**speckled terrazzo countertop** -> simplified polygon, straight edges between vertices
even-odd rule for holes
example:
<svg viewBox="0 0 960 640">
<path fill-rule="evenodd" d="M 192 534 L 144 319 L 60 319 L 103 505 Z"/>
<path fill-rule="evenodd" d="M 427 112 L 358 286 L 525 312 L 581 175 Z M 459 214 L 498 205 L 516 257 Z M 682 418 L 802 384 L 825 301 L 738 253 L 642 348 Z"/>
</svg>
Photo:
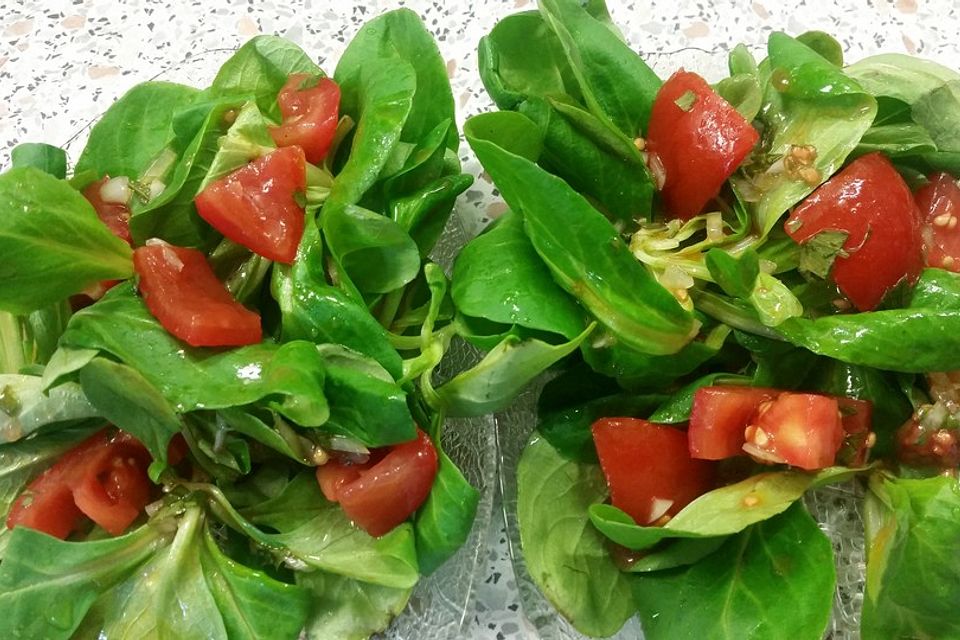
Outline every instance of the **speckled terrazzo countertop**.
<svg viewBox="0 0 960 640">
<path fill-rule="evenodd" d="M 476 43 L 500 17 L 517 10 L 534 8 L 532 0 L 425 0 L 360 2 L 307 0 L 293 4 L 264 0 L 207 0 L 203 2 L 82 0 L 47 2 L 3 0 L 0 11 L 0 168 L 8 165 L 10 148 L 22 141 L 41 141 L 62 145 L 83 134 L 85 126 L 134 83 L 157 77 L 203 85 L 231 49 L 257 33 L 277 33 L 298 42 L 330 72 L 346 43 L 366 18 L 403 5 L 419 12 L 436 36 L 447 62 L 461 119 L 492 108 L 476 73 Z M 955 68 L 960 67 L 960 13 L 954 0 L 849 0 L 832 2 L 759 0 L 754 2 L 675 0 L 643 2 L 608 0 L 614 21 L 621 26 L 629 42 L 644 53 L 656 71 L 666 75 L 682 63 L 715 78 L 725 64 L 725 52 L 741 40 L 759 52 L 770 30 L 781 29 L 793 33 L 820 28 L 838 37 L 851 61 L 881 51 L 912 53 L 928 57 Z M 477 586 L 474 637 L 485 640 L 535 637 L 531 626 L 524 620 L 508 556 L 502 517 L 494 516 Z M 457 206 L 467 232 L 475 232 L 505 208 L 465 145 L 461 150 L 465 170 L 481 177 Z"/>
</svg>

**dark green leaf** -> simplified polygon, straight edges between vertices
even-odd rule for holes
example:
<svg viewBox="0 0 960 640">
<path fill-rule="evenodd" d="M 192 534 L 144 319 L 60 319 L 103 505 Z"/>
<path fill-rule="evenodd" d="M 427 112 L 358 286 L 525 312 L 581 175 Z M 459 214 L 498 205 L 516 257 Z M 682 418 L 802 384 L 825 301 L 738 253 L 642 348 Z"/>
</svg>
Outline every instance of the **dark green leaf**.
<svg viewBox="0 0 960 640">
<path fill-rule="evenodd" d="M 755 526 L 730 539 L 721 549 L 689 567 L 669 572 L 638 575 L 632 584 L 646 639 L 659 640 L 693 637 L 709 640 L 818 640 L 822 638 L 831 614 L 836 576 L 831 542 L 800 504 L 783 514 Z"/>
<path fill-rule="evenodd" d="M 843 67 L 843 52 L 840 43 L 830 35 L 822 31 L 806 31 L 797 36 L 796 40 L 810 48 L 826 60 L 837 67 Z"/>
<path fill-rule="evenodd" d="M 43 143 L 21 143 L 12 149 L 10 153 L 12 168 L 30 166 L 45 172 L 59 179 L 66 178 L 67 160 L 65 151 L 58 147 Z"/>
<path fill-rule="evenodd" d="M 515 335 L 508 335 L 475 366 L 459 374 L 437 389 L 437 400 L 448 416 L 461 417 L 479 416 L 503 409 L 535 378 L 546 369 L 575 351 L 597 325 L 591 324 L 578 336 L 567 342 L 555 345 L 533 338 L 524 339 Z"/>
<path fill-rule="evenodd" d="M 102 280 L 128 278 L 133 272 L 130 247 L 110 232 L 100 220 L 86 199 L 63 181 L 32 167 L 22 167 L 0 174 L 0 227 L 0 254 L 4 255 L 0 267 L 0 309 L 23 314 L 54 304 Z"/>
<path fill-rule="evenodd" d="M 322 71 L 297 45 L 283 38 L 270 35 L 261 35 L 250 40 L 222 65 L 209 90 L 213 96 L 253 96 L 262 112 L 278 116 L 279 110 L 276 104 L 276 96 L 291 74 L 302 73 L 322 76 Z"/>
<path fill-rule="evenodd" d="M 113 104 L 91 130 L 89 139 L 75 166 L 75 174 L 90 171 L 98 178 L 108 175 L 112 177 L 125 176 L 136 179 L 166 147 L 173 137 L 173 121 L 177 113 L 192 103 L 200 95 L 196 89 L 183 85 L 158 81 L 137 84 Z"/>
<path fill-rule="evenodd" d="M 584 327 L 583 313 L 573 299 L 554 282 L 550 273 L 524 233 L 523 218 L 512 211 L 505 214 L 487 231 L 469 243 L 462 250 L 455 261 L 451 293 L 459 311 L 468 315 L 504 324 L 518 324 L 527 328 L 558 333 L 569 340 L 581 333 Z"/>
<path fill-rule="evenodd" d="M 500 109 L 515 109 L 525 100 L 535 96 L 542 97 L 579 96 L 579 88 L 567 61 L 560 42 L 537 12 L 523 12 L 508 16 L 497 23 L 491 32 L 480 40 L 478 55 L 480 75 L 486 89 Z M 530 50 L 536 50 L 538 55 L 530 55 Z"/>
<path fill-rule="evenodd" d="M 580 86 L 586 104 L 596 116 L 606 121 L 624 135 L 633 138 L 645 131 L 654 99 L 661 83 L 656 75 L 630 47 L 612 32 L 608 22 L 595 17 L 576 0 L 545 0 L 539 4 L 541 15 L 559 39 L 566 54 L 568 62 Z"/>
<path fill-rule="evenodd" d="M 960 78 L 949 82 L 920 97 L 917 101 L 912 104 L 912 116 L 915 121 L 926 129 L 940 151 L 951 152 L 960 152 Z"/>
<path fill-rule="evenodd" d="M 577 191 L 594 199 L 612 218 L 628 223 L 650 216 L 654 185 L 644 163 L 632 161 L 637 153 L 630 140 L 626 142 L 633 153 L 625 158 L 599 143 L 581 130 L 590 126 L 585 124 L 579 128 L 569 121 L 570 108 L 564 116 L 547 100 L 532 98 L 521 104 L 520 112 L 535 121 L 544 134 L 544 149 L 540 156 L 540 164 L 563 179 Z M 583 112 L 583 117 L 594 118 L 587 112 Z"/>
<path fill-rule="evenodd" d="M 481 495 L 466 479 L 451 459 L 441 451 L 439 457 L 439 469 L 426 501 L 417 512 L 414 522 L 414 531 L 416 538 L 418 564 L 421 575 L 430 575 L 453 555 L 466 541 L 470 534 Z"/>
<path fill-rule="evenodd" d="M 749 249 L 737 258 L 722 249 L 716 248 L 709 250 L 705 257 L 705 262 L 714 281 L 731 297 L 748 298 L 753 291 L 760 271 L 759 266 L 759 257 L 755 251 Z"/>
<path fill-rule="evenodd" d="M 180 421 L 175 411 L 159 391 L 136 370 L 131 367 L 97 356 L 80 371 L 80 383 L 89 401 L 104 418 L 121 429 L 130 433 L 144 444 L 155 461 L 166 464 L 168 444 L 171 438 L 180 431 Z"/>
<path fill-rule="evenodd" d="M 343 111 L 353 115 L 363 100 L 356 88 L 362 85 L 361 77 L 369 68 L 387 64 L 396 57 L 409 64 L 415 75 L 416 90 L 408 116 L 403 124 L 403 140 L 418 143 L 432 130 L 444 121 L 454 122 L 454 103 L 445 63 L 432 36 L 416 13 L 407 8 L 385 13 L 365 23 L 351 41 L 338 62 L 335 77 L 343 90 Z M 446 141 L 449 148 L 456 150 L 460 142 L 454 126 L 447 131 Z"/>
<path fill-rule="evenodd" d="M 512 208 L 522 213 L 528 237 L 560 285 L 575 297 L 624 344 L 649 354 L 668 354 L 678 352 L 697 332 L 693 316 L 681 307 L 677 301 L 633 256 L 612 225 L 579 194 L 561 180 L 547 173 L 528 160 L 496 145 L 488 140 L 477 137 L 470 121 L 465 128 L 470 144 Z"/>
<path fill-rule="evenodd" d="M 750 385 L 750 377 L 724 373 L 712 373 L 699 378 L 680 389 L 654 411 L 649 417 L 649 421 L 660 424 L 676 424 L 689 421 L 695 392 L 702 387 L 726 384 Z"/>
<path fill-rule="evenodd" d="M 408 407 L 406 394 L 387 371 L 374 361 L 339 345 L 327 344 L 316 347 L 322 357 L 325 374 L 324 390 L 330 405 L 329 421 L 323 426 L 325 430 L 354 438 L 371 447 L 384 446 L 412 440 L 416 435 L 415 426 Z"/>
<path fill-rule="evenodd" d="M 936 153 L 937 147 L 925 128 L 914 123 L 898 123 L 886 125 L 872 126 L 863 136 L 853 154 L 858 155 L 879 151 L 891 157 L 911 156 L 921 154 Z"/>
<path fill-rule="evenodd" d="M 169 334 L 152 316 L 129 284 L 114 287 L 100 302 L 74 315 L 62 339 L 62 345 L 71 348 L 96 349 L 108 353 L 136 370 L 158 389 L 178 412 L 239 406 L 261 401 L 302 426 L 319 426 L 326 422 L 329 411 L 323 391 L 324 377 L 323 361 L 314 344 L 302 340 L 282 344 L 262 343 L 225 351 L 188 347 Z"/>
</svg>

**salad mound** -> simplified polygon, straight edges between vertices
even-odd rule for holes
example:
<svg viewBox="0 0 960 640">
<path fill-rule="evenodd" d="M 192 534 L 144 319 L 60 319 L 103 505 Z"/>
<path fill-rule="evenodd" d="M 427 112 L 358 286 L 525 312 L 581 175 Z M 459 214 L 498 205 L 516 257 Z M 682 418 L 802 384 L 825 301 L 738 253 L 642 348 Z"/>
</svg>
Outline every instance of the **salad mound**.
<svg viewBox="0 0 960 640">
<path fill-rule="evenodd" d="M 447 276 L 430 258 L 459 195 L 473 180 L 460 172 L 454 106 L 443 58 L 416 14 L 401 9 L 373 19 L 354 38 L 329 77 L 295 44 L 270 35 L 253 38 L 226 61 L 206 89 L 153 80 L 136 86 L 112 105 L 95 126 L 70 172 L 64 150 L 45 144 L 22 144 L 12 151 L 13 167 L 0 175 L 0 546 L 0 637 L 363 638 L 382 630 L 405 606 L 416 583 L 446 562 L 469 537 L 480 495 L 444 450 L 445 397 L 460 397 L 433 380 L 453 335 Z"/>
<path fill-rule="evenodd" d="M 536 430 L 517 463 L 517 519 L 525 567 L 548 600 L 581 634 L 609 637 L 636 616 L 646 638 L 822 638 L 831 622 L 837 582 L 833 544 L 808 511 L 804 497 L 823 486 L 844 482 L 860 500 L 868 555 L 857 630 L 860 638 L 955 637 L 960 633 L 960 570 L 952 555 L 960 545 L 956 369 L 960 369 L 960 245 L 956 244 L 960 145 L 953 122 L 960 116 L 960 74 L 931 62 L 889 53 L 846 64 L 839 44 L 826 33 L 770 34 L 765 58 L 758 61 L 742 44 L 729 53 L 729 75 L 712 85 L 688 68 L 661 80 L 624 41 L 601 1 L 541 0 L 538 9 L 502 19 L 479 45 L 481 77 L 499 110 L 469 119 L 466 137 L 510 210 L 462 250 L 453 269 L 452 298 L 498 388 L 515 394 L 542 375 Z"/>
</svg>

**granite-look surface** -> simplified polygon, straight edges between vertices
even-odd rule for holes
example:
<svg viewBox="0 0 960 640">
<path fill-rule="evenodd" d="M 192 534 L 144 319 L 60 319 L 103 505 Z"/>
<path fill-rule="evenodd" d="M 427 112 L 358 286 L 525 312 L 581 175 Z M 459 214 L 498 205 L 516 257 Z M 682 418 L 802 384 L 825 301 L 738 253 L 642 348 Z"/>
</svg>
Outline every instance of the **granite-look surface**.
<svg viewBox="0 0 960 640">
<path fill-rule="evenodd" d="M 246 0 L 175 2 L 171 0 L 79 0 L 48 2 L 6 0 L 0 4 L 0 169 L 8 165 L 10 148 L 27 140 L 70 146 L 74 159 L 82 145 L 86 127 L 115 99 L 137 82 L 157 78 L 203 85 L 232 50 L 257 33 L 278 33 L 300 44 L 330 73 L 345 44 L 365 20 L 386 10 L 404 5 L 418 12 L 435 35 L 448 65 L 460 119 L 492 108 L 476 73 L 476 43 L 500 17 L 515 11 L 535 8 L 531 0 L 368 1 L 359 2 L 307 0 L 297 3 Z M 663 76 L 682 64 L 716 79 L 725 67 L 725 52 L 741 41 L 760 54 L 768 32 L 781 29 L 794 34 L 815 28 L 838 37 L 851 61 L 876 52 L 902 52 L 924 56 L 955 68 L 960 67 L 960 10 L 953 0 L 847 0 L 832 2 L 797 0 L 787 3 L 764 0 L 745 2 L 697 0 L 639 1 L 609 0 L 611 13 L 629 41 Z M 501 640 L 534 637 L 532 627 L 523 619 L 500 519 L 495 519 L 477 588 L 476 638 Z M 460 202 L 457 210 L 469 232 L 476 231 L 505 208 L 466 146 L 460 149 L 466 171 L 481 177 Z"/>
</svg>

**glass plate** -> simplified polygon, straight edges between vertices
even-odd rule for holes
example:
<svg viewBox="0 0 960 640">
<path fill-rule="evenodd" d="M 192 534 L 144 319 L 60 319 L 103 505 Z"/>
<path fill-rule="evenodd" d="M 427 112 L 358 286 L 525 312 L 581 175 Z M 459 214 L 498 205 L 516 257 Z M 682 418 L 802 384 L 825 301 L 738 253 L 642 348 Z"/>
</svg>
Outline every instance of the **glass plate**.
<svg viewBox="0 0 960 640">
<path fill-rule="evenodd" d="M 406 608 L 394 621 L 388 630 L 376 636 L 382 640 L 445 640 L 465 637 L 472 621 L 473 605 L 473 586 L 481 567 L 480 558 L 484 546 L 492 512 L 496 473 L 494 422 L 492 415 L 468 419 L 449 419 L 444 426 L 442 439 L 445 451 L 458 466 L 468 480 L 481 494 L 476 516 L 469 538 L 457 554 L 434 573 L 417 584 Z M 198 53 L 149 79 L 177 82 L 199 87 L 209 84 L 218 68 L 233 51 L 225 49 Z M 449 272 L 453 259 L 467 237 L 465 226 L 471 225 L 459 202 L 431 258 Z M 461 342 L 454 342 L 437 372 L 439 380 L 445 380 L 479 360 L 478 353 Z M 75 161 L 85 145 L 91 125 L 101 116 L 88 116 L 87 124 L 71 136 L 65 147 L 71 160 Z"/>
</svg>

